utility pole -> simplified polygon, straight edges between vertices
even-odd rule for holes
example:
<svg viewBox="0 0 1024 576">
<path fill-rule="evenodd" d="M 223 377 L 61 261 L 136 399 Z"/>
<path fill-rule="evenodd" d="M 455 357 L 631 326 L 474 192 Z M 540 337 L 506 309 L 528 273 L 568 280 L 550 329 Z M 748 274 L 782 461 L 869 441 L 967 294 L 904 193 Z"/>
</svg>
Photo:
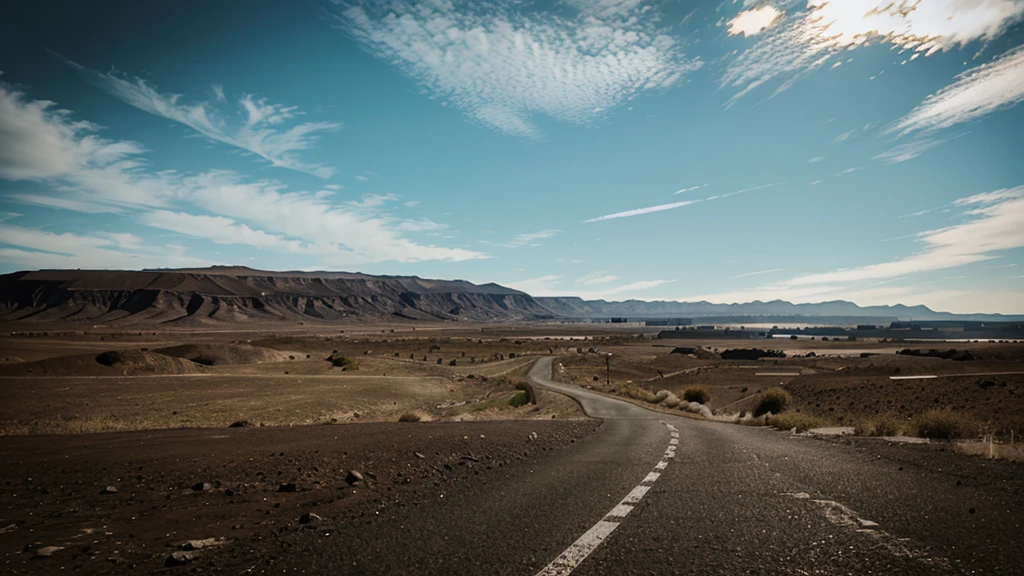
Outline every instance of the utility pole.
<svg viewBox="0 0 1024 576">
<path fill-rule="evenodd" d="M 612 356 L 612 353 L 607 353 L 605 359 L 606 357 L 606 384 L 610 389 L 610 360 Z"/>
</svg>

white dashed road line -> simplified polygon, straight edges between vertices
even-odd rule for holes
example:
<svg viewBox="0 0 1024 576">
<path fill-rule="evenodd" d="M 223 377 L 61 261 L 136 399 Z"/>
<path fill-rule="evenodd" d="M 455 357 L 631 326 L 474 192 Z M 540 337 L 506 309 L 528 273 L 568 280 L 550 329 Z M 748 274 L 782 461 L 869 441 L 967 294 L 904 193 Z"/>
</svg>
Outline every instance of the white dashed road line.
<svg viewBox="0 0 1024 576">
<path fill-rule="evenodd" d="M 663 457 L 654 467 L 654 471 L 651 472 L 635 487 L 600 521 L 594 525 L 553 561 L 537 574 L 537 576 L 564 576 L 569 574 L 603 542 L 607 539 L 634 507 L 649 491 L 653 483 L 657 481 L 668 464 L 669 459 L 674 458 L 679 436 L 678 429 L 672 425 L 663 422 L 671 434 L 672 438 Z"/>
</svg>

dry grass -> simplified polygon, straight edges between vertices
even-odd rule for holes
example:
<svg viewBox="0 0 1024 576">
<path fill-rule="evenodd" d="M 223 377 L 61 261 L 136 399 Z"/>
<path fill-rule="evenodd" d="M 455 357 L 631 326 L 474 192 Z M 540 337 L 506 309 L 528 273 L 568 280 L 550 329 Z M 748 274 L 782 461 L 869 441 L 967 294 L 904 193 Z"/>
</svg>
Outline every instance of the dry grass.
<svg viewBox="0 0 1024 576">
<path fill-rule="evenodd" d="M 918 436 L 927 438 L 947 440 L 971 438 L 979 436 L 983 430 L 983 426 L 981 422 L 966 414 L 949 410 L 934 409 L 915 417 L 912 422 Z"/>
<path fill-rule="evenodd" d="M 771 416 L 766 419 L 767 426 L 768 425 L 781 430 L 790 430 L 794 429 L 798 432 L 803 432 L 810 429 L 831 426 L 830 422 L 822 418 L 806 414 L 792 412 Z"/>
<path fill-rule="evenodd" d="M 398 418 L 398 422 L 426 422 L 431 420 L 430 415 L 422 411 L 414 410 L 405 412 Z"/>
<path fill-rule="evenodd" d="M 854 423 L 855 434 L 866 436 L 897 436 L 906 434 L 912 430 L 912 424 L 909 420 L 893 415 L 882 415 L 880 416 L 869 417 L 858 420 Z"/>
</svg>

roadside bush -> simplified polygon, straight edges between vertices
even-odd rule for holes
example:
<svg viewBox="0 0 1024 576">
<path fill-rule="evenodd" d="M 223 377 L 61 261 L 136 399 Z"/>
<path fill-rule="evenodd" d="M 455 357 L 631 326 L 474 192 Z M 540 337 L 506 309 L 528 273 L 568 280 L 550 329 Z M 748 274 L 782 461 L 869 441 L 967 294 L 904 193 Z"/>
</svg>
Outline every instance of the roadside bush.
<svg viewBox="0 0 1024 576">
<path fill-rule="evenodd" d="M 692 386 L 684 390 L 683 395 L 683 400 L 690 402 L 695 402 L 701 404 L 706 404 L 710 401 L 711 397 L 710 393 L 707 390 L 700 386 Z"/>
<path fill-rule="evenodd" d="M 789 430 L 796 429 L 797 432 L 803 432 L 809 429 L 829 426 L 829 422 L 819 417 L 801 413 L 786 413 L 784 414 L 774 415 L 766 419 L 766 424 L 775 428 L 782 430 Z"/>
<path fill-rule="evenodd" d="M 893 415 L 883 415 L 885 416 L 871 417 L 856 421 L 854 425 L 856 435 L 871 436 L 897 436 L 906 433 L 910 423 Z"/>
<path fill-rule="evenodd" d="M 327 360 L 331 362 L 334 367 L 340 368 L 343 370 L 357 370 L 360 364 L 354 359 L 338 355 L 332 354 Z"/>
<path fill-rule="evenodd" d="M 760 416 L 768 413 L 779 414 L 783 412 L 791 403 L 791 395 L 784 390 L 778 387 L 773 387 L 764 391 L 758 404 L 754 412 L 754 416 Z"/>
<path fill-rule="evenodd" d="M 932 409 L 914 418 L 912 422 L 918 436 L 926 438 L 948 440 L 968 438 L 972 438 L 981 434 L 983 428 L 982 424 L 970 416 L 949 410 Z"/>
<path fill-rule="evenodd" d="M 411 423 L 425 421 L 430 421 L 430 416 L 423 412 L 414 410 L 406 412 L 401 415 L 398 420 L 400 422 L 407 422 Z"/>
<path fill-rule="evenodd" d="M 669 408 L 677 408 L 680 403 L 680 399 L 673 393 L 669 391 L 665 390 L 658 391 L 658 396 L 662 397 L 661 404 Z"/>
</svg>

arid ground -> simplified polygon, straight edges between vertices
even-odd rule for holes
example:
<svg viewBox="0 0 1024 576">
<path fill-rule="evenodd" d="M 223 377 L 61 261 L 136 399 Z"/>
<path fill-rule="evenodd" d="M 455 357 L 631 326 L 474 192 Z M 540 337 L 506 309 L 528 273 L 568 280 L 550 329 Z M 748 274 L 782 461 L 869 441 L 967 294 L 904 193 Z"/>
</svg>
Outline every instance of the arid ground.
<svg viewBox="0 0 1024 576">
<path fill-rule="evenodd" d="M 709 419 L 764 424 L 752 418 L 764 390 L 780 386 L 792 396 L 786 412 L 811 417 L 816 425 L 858 427 L 882 417 L 907 422 L 935 409 L 968 418 L 981 434 L 994 434 L 1000 441 L 1024 431 L 1024 346 L 1012 344 L 938 344 L 971 352 L 969 361 L 897 354 L 896 350 L 937 347 L 911 343 L 772 341 L 681 342 L 654 339 L 652 334 L 577 326 L 364 326 L 347 331 L 310 328 L 281 331 L 10 333 L 0 339 L 0 463 L 0 560 L 6 573 L 174 573 L 182 569 L 219 572 L 213 550 L 266 541 L 282 531 L 329 530 L 317 524 L 324 517 L 358 524 L 363 517 L 452 490 L 527 469 L 536 458 L 584 440 L 603 424 L 586 418 L 576 400 L 528 385 L 524 377 L 536 359 L 553 355 L 552 378 L 673 414 L 698 415 L 659 396 L 683 397 L 686 389 L 699 385 L 711 395 L 705 403 Z M 723 361 L 724 350 L 755 348 L 785 350 L 786 357 Z M 675 346 L 704 348 L 686 353 Z"/>
</svg>

